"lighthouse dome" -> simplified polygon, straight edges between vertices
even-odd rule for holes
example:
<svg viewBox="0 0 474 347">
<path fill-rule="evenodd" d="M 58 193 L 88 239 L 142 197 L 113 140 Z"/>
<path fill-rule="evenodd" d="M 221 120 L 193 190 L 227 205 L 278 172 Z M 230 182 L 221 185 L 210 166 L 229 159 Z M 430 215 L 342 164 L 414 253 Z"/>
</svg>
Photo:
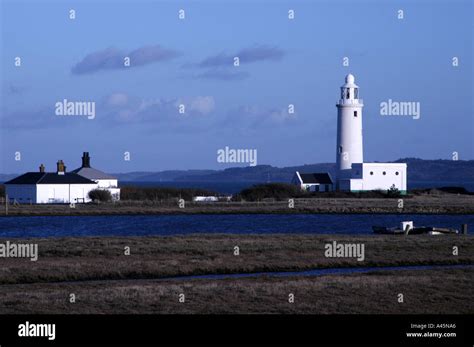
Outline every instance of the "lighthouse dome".
<svg viewBox="0 0 474 347">
<path fill-rule="evenodd" d="M 353 84 L 355 82 L 355 78 L 352 74 L 348 74 L 345 78 L 345 82 L 349 84 Z"/>
<path fill-rule="evenodd" d="M 345 84 L 341 87 L 346 88 L 358 88 L 358 86 L 353 82 L 355 82 L 355 78 L 354 75 L 350 74 L 347 74 L 345 78 Z"/>
</svg>

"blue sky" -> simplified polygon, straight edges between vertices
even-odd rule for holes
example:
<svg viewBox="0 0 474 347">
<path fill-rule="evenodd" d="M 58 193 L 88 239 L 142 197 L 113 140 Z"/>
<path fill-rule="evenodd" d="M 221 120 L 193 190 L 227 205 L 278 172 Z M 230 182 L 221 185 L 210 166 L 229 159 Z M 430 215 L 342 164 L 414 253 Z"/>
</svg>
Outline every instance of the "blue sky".
<svg viewBox="0 0 474 347">
<path fill-rule="evenodd" d="M 459 152 L 459 159 L 474 159 L 472 81 L 473 10 L 471 1 L 201 1 L 41 1 L 1 0 L 1 60 L 0 173 L 16 173 L 35 170 L 41 162 L 51 171 L 56 161 L 62 158 L 70 169 L 78 167 L 82 151 L 90 151 L 93 166 L 110 172 L 151 171 L 170 169 L 218 169 L 236 165 L 217 163 L 216 151 L 224 147 L 258 150 L 258 164 L 283 166 L 335 161 L 336 105 L 346 73 L 354 73 L 365 105 L 363 115 L 365 161 L 389 161 L 403 157 L 440 158 L 451 159 L 453 152 Z M 380 116 L 380 103 L 387 100 L 421 102 L 421 118 L 416 120 L 408 116 Z M 63 100 L 96 102 L 96 118 L 55 115 L 55 103 Z M 124 56 L 131 56 L 131 67 L 120 65 Z M 240 67 L 233 67 L 233 56 L 241 57 Z M 287 114 L 288 104 L 295 104 L 295 115 Z M 288 20 L 288 9 L 295 9 L 295 20 Z M 187 106 L 184 116 L 178 112 L 178 104 Z M 15 57 L 22 57 L 22 67 L 15 67 Z M 185 20 L 178 19 L 179 9 L 185 9 Z M 76 10 L 76 19 L 69 19 L 69 9 Z M 452 57 L 459 57 L 459 66 L 453 68 Z M 404 11 L 404 20 L 397 19 L 399 8 Z M 349 67 L 343 66 L 342 59 L 349 56 Z M 124 161 L 124 152 L 130 152 L 131 161 Z M 15 160 L 15 152 L 21 152 L 21 161 Z"/>
</svg>

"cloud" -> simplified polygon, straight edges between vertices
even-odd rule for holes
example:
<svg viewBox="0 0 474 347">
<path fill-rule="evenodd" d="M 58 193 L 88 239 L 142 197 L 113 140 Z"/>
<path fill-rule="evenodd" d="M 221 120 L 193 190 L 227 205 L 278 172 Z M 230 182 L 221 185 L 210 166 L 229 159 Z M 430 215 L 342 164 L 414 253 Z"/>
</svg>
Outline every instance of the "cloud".
<svg viewBox="0 0 474 347">
<path fill-rule="evenodd" d="M 159 61 L 165 61 L 173 59 L 179 56 L 180 54 L 179 52 L 161 47 L 160 45 L 156 45 L 152 46 L 145 46 L 132 51 L 129 55 L 131 63 L 131 66 L 139 66 L 148 64 Z"/>
<path fill-rule="evenodd" d="M 182 66 L 184 68 L 192 68 L 204 70 L 204 71 L 193 75 L 193 78 L 198 79 L 209 79 L 227 81 L 242 80 L 250 76 L 248 72 L 244 71 L 231 71 L 235 69 L 234 62 L 235 57 L 239 58 L 240 67 L 253 63 L 263 61 L 279 61 L 285 56 L 285 52 L 278 47 L 265 45 L 255 45 L 255 46 L 242 49 L 234 54 L 230 54 L 222 52 L 204 59 L 198 63 L 189 63 Z"/>
<path fill-rule="evenodd" d="M 215 102 L 213 97 L 209 96 L 197 96 L 188 101 L 189 106 L 188 109 L 192 112 L 197 112 L 204 115 L 208 114 L 214 110 L 215 106 Z"/>
<path fill-rule="evenodd" d="M 0 116 L 4 129 L 50 129 L 68 128 L 75 132 L 80 127 L 95 129 L 138 127 L 143 130 L 158 133 L 206 133 L 210 131 L 214 134 L 226 133 L 225 137 L 237 134 L 245 136 L 258 134 L 264 131 L 288 131 L 299 124 L 297 114 L 289 114 L 287 105 L 268 107 L 256 105 L 243 105 L 218 112 L 215 97 L 208 95 L 189 96 L 170 98 L 142 98 L 122 91 L 118 91 L 97 100 L 89 100 L 96 102 L 96 116 L 92 121 L 82 116 L 55 116 L 54 102 L 46 107 L 12 112 L 6 110 Z M 184 113 L 180 113 L 180 105 L 185 106 Z"/>
<path fill-rule="evenodd" d="M 102 113 L 102 120 L 108 124 L 116 124 L 127 123 L 132 124 L 149 123 L 153 123 L 159 126 L 165 124 L 172 126 L 183 124 L 190 124 L 189 120 L 203 117 L 212 113 L 215 109 L 215 99 L 211 96 L 198 96 L 190 97 L 145 99 L 132 96 L 119 92 L 107 96 L 102 102 L 98 111 L 98 119 Z M 184 113 L 179 112 L 181 105 L 184 105 Z"/>
<path fill-rule="evenodd" d="M 211 69 L 201 73 L 195 75 L 194 78 L 199 79 L 205 79 L 222 80 L 226 81 L 237 80 L 241 80 L 246 78 L 250 76 L 247 72 L 241 71 L 235 72 L 237 71 L 229 71 L 225 69 L 219 68 L 214 68 L 216 69 Z"/>
<path fill-rule="evenodd" d="M 114 125 L 118 126 L 138 124 L 144 124 L 153 128 L 163 128 L 177 130 L 200 130 L 213 129 L 218 132 L 222 130 L 232 133 L 239 132 L 245 134 L 253 133 L 262 129 L 274 129 L 297 125 L 298 113 L 290 114 L 287 105 L 279 107 L 267 107 L 255 105 L 241 105 L 219 114 L 216 110 L 216 102 L 214 96 L 199 96 L 168 98 L 156 98 L 148 99 L 135 97 L 124 93 L 119 92 L 107 96 L 101 104 L 97 112 L 98 120 L 102 119 L 107 126 Z M 179 113 L 180 104 L 185 106 L 185 114 Z"/>
<path fill-rule="evenodd" d="M 57 126 L 72 124 L 70 125 L 78 124 L 74 122 L 79 121 L 79 117 L 73 117 L 69 118 L 63 117 L 59 117 L 55 115 L 54 104 L 49 107 L 37 107 L 30 109 L 21 109 L 13 111 L 8 110 L 4 110 L 0 117 L 0 122 L 3 129 L 16 130 L 24 130 L 54 128 L 59 127 Z M 73 122 L 66 122 L 65 119 L 71 119 Z"/>
<path fill-rule="evenodd" d="M 77 75 L 94 73 L 103 70 L 108 70 L 130 68 L 147 65 L 155 62 L 166 61 L 179 57 L 180 53 L 176 51 L 164 48 L 159 45 L 149 45 L 134 50 L 128 53 L 113 47 L 91 53 L 85 57 L 71 69 L 72 73 Z M 124 57 L 130 57 L 130 66 L 125 68 L 124 64 Z"/>
<path fill-rule="evenodd" d="M 116 93 L 109 95 L 106 99 L 105 104 L 111 107 L 120 106 L 118 107 L 126 105 L 129 101 L 129 97 L 127 94 L 123 93 Z"/>
<path fill-rule="evenodd" d="M 294 120 L 296 118 L 296 114 L 290 114 L 287 108 L 283 107 L 279 108 L 271 107 L 249 106 L 241 106 L 236 110 L 235 114 L 240 118 L 249 120 L 251 124 L 256 126 L 263 124 L 281 124 L 290 121 Z"/>
<path fill-rule="evenodd" d="M 234 58 L 237 57 L 239 58 L 240 64 L 245 64 L 252 63 L 260 61 L 276 61 L 280 60 L 285 56 L 285 52 L 277 47 L 264 45 L 256 45 L 256 46 L 243 49 L 234 54 L 228 54 L 222 53 L 206 58 L 196 65 L 201 68 L 220 67 L 232 67 L 234 63 Z"/>
<path fill-rule="evenodd" d="M 0 114 L 0 123 L 4 129 L 38 129 L 44 129 L 85 126 L 94 128 L 98 125 L 105 127 L 118 126 L 141 125 L 154 130 L 160 127 L 166 131 L 172 129 L 179 130 L 207 128 L 212 120 L 209 116 L 215 111 L 216 105 L 214 97 L 210 96 L 196 96 L 173 98 L 159 98 L 145 99 L 122 92 L 117 92 L 98 100 L 88 100 L 95 102 L 95 118 L 91 120 L 84 116 L 56 116 L 54 102 L 44 107 L 13 110 L 4 109 Z M 184 113 L 179 113 L 180 105 L 185 105 Z M 68 101 L 85 101 L 72 99 Z"/>
<path fill-rule="evenodd" d="M 10 84 L 5 88 L 4 92 L 8 95 L 19 95 L 24 94 L 24 93 L 27 89 L 26 87 L 14 85 L 15 84 Z"/>
<path fill-rule="evenodd" d="M 266 107 L 254 105 L 243 105 L 228 111 L 227 115 L 222 120 L 218 126 L 220 128 L 226 129 L 233 133 L 238 132 L 242 135 L 252 135 L 262 131 L 262 129 L 273 129 L 289 127 L 297 124 L 297 113 L 291 114 L 289 113 L 287 107 Z"/>
<path fill-rule="evenodd" d="M 253 62 L 269 60 L 272 61 L 279 61 L 284 57 L 285 53 L 284 51 L 276 47 L 266 46 L 254 46 L 256 47 L 248 48 L 244 49 L 238 52 L 236 56 L 239 57 L 241 62 L 251 63 Z"/>
</svg>

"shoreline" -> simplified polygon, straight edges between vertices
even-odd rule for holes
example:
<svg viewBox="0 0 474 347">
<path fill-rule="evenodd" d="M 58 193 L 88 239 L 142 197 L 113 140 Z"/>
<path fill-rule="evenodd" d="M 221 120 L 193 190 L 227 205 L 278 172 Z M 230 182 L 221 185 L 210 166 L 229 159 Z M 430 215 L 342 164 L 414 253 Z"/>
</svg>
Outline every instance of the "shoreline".
<svg viewBox="0 0 474 347">
<path fill-rule="evenodd" d="M 25 217 L 64 217 L 68 216 L 75 217 L 94 217 L 101 216 L 105 217 L 110 216 L 168 216 L 191 215 L 271 215 L 301 215 L 310 214 L 333 215 L 396 215 L 425 215 L 429 216 L 442 215 L 474 215 L 474 211 L 470 212 L 462 213 L 414 212 L 400 212 L 396 213 L 390 212 L 331 212 L 317 212 L 319 213 L 311 212 L 270 212 L 248 211 L 234 212 L 188 212 L 184 213 L 180 212 L 167 212 L 123 213 L 86 213 L 68 214 L 64 213 L 42 214 L 12 214 L 0 216 L 4 218 Z"/>
<path fill-rule="evenodd" d="M 7 214 L 4 206 L 0 206 L 0 217 L 19 216 L 76 216 L 119 215 L 170 215 L 203 214 L 215 215 L 222 214 L 354 214 L 421 214 L 434 215 L 438 214 L 455 215 L 463 215 L 474 214 L 474 195 L 463 195 L 447 194 L 438 196 L 416 196 L 408 198 L 330 198 L 295 199 L 291 208 L 288 200 L 280 201 L 245 202 L 217 202 L 209 203 L 185 202 L 182 208 L 176 202 L 150 201 L 119 201 L 115 203 L 90 204 L 77 204 L 72 207 L 68 204 L 60 205 L 9 205 Z"/>
</svg>

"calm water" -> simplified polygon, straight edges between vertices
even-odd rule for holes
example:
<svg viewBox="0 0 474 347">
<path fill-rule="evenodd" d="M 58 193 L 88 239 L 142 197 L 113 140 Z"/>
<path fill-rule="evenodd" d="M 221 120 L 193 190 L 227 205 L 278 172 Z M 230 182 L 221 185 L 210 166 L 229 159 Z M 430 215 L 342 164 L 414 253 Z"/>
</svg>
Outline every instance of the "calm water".
<svg viewBox="0 0 474 347">
<path fill-rule="evenodd" d="M 374 215 L 370 214 L 354 215 L 321 214 L 315 215 L 305 214 L 297 215 L 243 214 L 239 215 L 177 215 L 117 216 L 47 216 L 25 217 L 0 217 L 0 237 L 51 237 L 74 236 L 129 236 L 152 235 L 170 235 L 200 233 L 244 233 L 257 234 L 280 233 L 351 234 L 372 234 L 372 225 L 397 226 L 401 220 L 413 220 L 416 226 L 428 226 L 449 227 L 459 229 L 461 224 L 466 223 L 474 227 L 474 215 L 405 215 L 401 214 L 391 215 Z"/>
<path fill-rule="evenodd" d="M 241 273 L 235 274 L 221 274 L 199 275 L 182 276 L 176 277 L 163 278 L 162 280 L 171 280 L 208 279 L 246 278 L 263 276 L 274 277 L 281 277 L 304 276 L 310 277 L 334 274 L 344 274 L 361 273 L 385 271 L 419 270 L 442 269 L 474 269 L 474 265 L 463 265 L 438 265 L 392 266 L 370 267 L 331 268 L 306 270 L 304 271 L 278 272 Z"/>
</svg>

